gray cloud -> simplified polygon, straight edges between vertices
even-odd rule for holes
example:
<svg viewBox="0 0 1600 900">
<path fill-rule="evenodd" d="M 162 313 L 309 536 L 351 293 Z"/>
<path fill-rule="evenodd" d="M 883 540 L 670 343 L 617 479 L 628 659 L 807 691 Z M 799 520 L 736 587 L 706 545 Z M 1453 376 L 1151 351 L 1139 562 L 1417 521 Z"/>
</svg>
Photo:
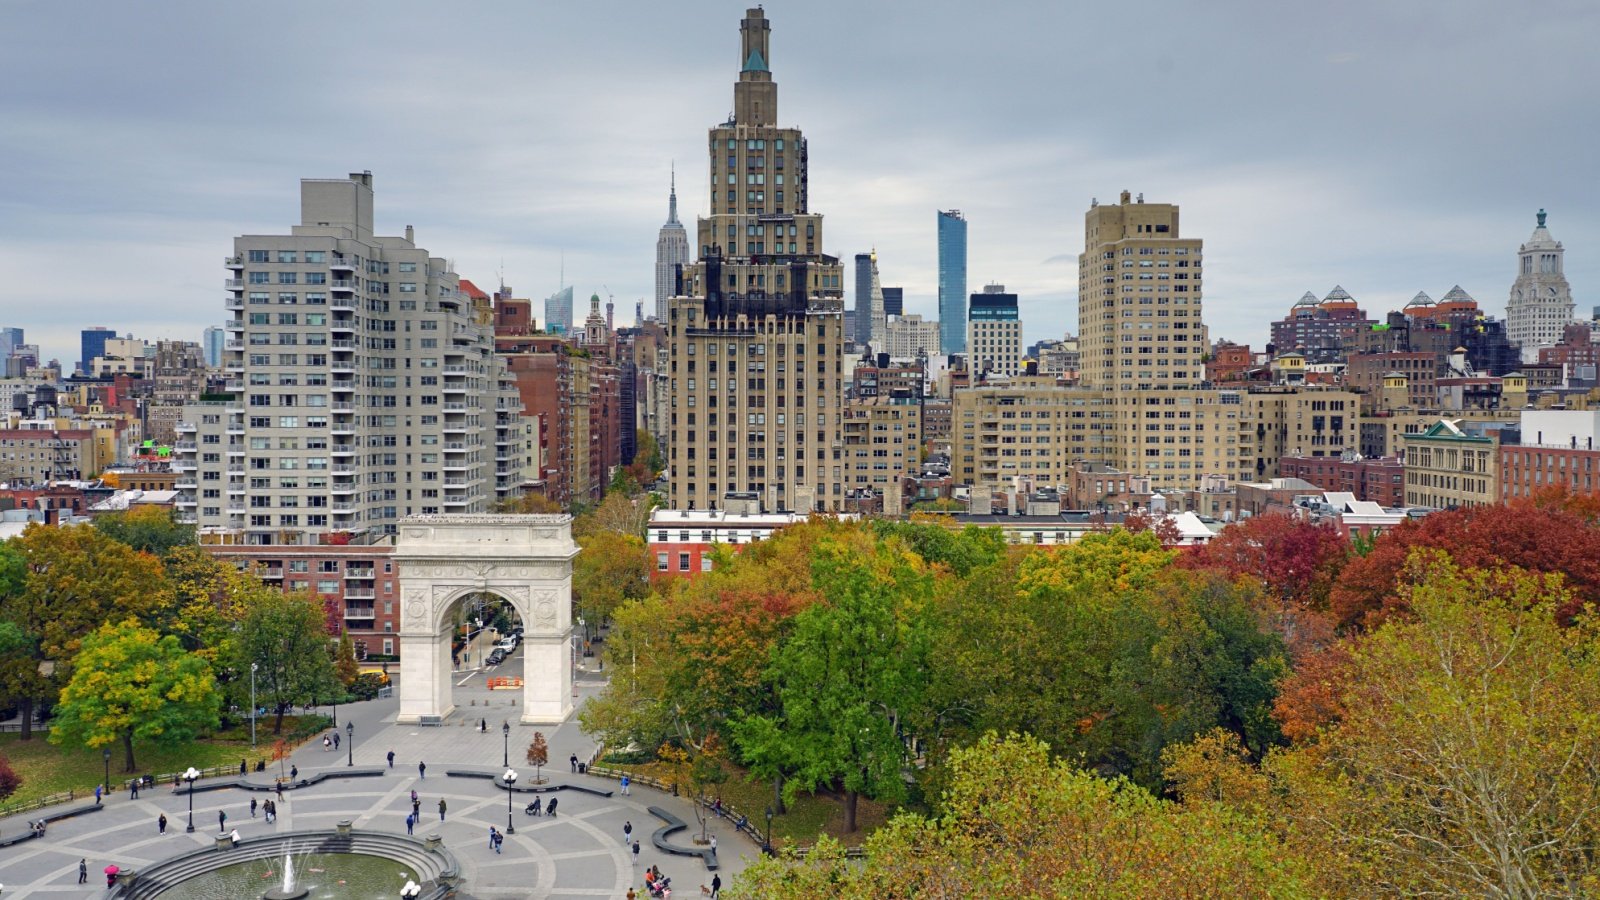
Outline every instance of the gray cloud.
<svg viewBox="0 0 1600 900">
<path fill-rule="evenodd" d="M 1317 7 L 1238 0 L 1206 4 L 878 3 L 769 3 L 782 121 L 804 127 L 811 142 L 813 209 L 827 214 L 825 248 L 847 257 L 876 245 L 885 283 L 905 285 L 911 311 L 934 312 L 936 208 L 963 208 L 970 220 L 970 285 L 997 279 L 1020 293 L 1029 341 L 1075 328 L 1076 260 L 1089 199 L 1111 200 L 1124 188 L 1183 206 L 1183 231 L 1207 241 L 1206 317 L 1213 335 L 1259 343 L 1297 296 L 1341 283 L 1374 314 L 1458 283 L 1498 314 L 1536 207 L 1551 209 L 1551 230 L 1571 248 L 1568 272 L 1583 310 L 1600 271 L 1593 150 L 1600 67 L 1588 50 L 1600 28 L 1600 6 L 1572 0 L 1528 8 L 1486 0 L 1400 4 L 1366 0 Z M 674 158 L 685 216 L 705 210 L 705 128 L 727 116 L 737 66 L 738 3 L 279 3 L 267 8 L 215 3 L 117 4 L 38 1 L 9 4 L 0 52 L 0 248 L 0 323 L 22 326 L 53 355 L 76 359 L 76 330 L 99 323 L 146 337 L 190 337 L 223 319 L 220 260 L 236 234 L 280 231 L 297 220 L 297 179 L 374 170 L 381 231 L 416 225 L 420 241 L 483 286 L 504 275 L 525 296 L 553 291 L 564 254 L 567 280 L 585 294 L 610 286 L 623 316 L 653 289 L 653 248 Z"/>
</svg>

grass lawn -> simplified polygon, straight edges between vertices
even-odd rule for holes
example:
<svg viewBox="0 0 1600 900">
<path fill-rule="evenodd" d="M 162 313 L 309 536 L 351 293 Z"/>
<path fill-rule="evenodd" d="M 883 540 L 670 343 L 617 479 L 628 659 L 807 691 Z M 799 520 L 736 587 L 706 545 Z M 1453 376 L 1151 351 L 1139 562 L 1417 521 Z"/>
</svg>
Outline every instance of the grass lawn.
<svg viewBox="0 0 1600 900">
<path fill-rule="evenodd" d="M 799 795 L 785 814 L 773 818 L 774 845 L 792 844 L 809 845 L 823 832 L 831 835 L 847 846 L 860 845 L 869 833 L 886 822 L 891 812 L 887 805 L 862 798 L 857 807 L 858 830 L 852 834 L 844 831 L 844 799 L 824 793 Z M 724 804 L 747 816 L 758 829 L 765 826 L 764 811 L 773 799 L 772 781 L 752 780 L 743 769 L 729 765 L 729 780 L 709 791 L 711 796 L 722 796 Z M 668 782 L 672 780 L 671 770 L 658 763 L 624 765 L 602 762 L 605 766 L 639 773 Z M 697 829 L 696 823 L 690 821 L 690 829 Z"/>
<path fill-rule="evenodd" d="M 100 748 L 58 746 L 48 742 L 44 732 L 35 732 L 32 740 L 23 742 L 18 734 L 0 734 L 0 752 L 23 782 L 19 790 L 0 805 L 26 803 L 51 794 L 72 790 L 92 796 L 94 786 L 105 778 L 105 765 Z M 222 765 L 236 765 L 242 757 L 253 770 L 256 759 L 267 759 L 270 767 L 273 740 L 269 720 L 263 720 L 264 727 L 258 730 L 258 748 L 253 754 L 249 748 L 248 727 L 232 729 L 214 737 L 173 747 L 164 747 L 135 743 L 135 758 L 140 775 L 179 772 L 191 766 L 201 769 Z M 122 771 L 123 751 L 120 744 L 112 747 L 111 772 L 113 784 L 132 776 Z M 284 726 L 285 738 L 298 729 L 295 717 L 287 717 Z M 308 734 L 318 733 L 313 721 L 307 721 Z M 327 721 L 326 717 L 314 716 L 307 719 Z M 290 742 L 295 746 L 304 741 L 303 737 Z"/>
</svg>

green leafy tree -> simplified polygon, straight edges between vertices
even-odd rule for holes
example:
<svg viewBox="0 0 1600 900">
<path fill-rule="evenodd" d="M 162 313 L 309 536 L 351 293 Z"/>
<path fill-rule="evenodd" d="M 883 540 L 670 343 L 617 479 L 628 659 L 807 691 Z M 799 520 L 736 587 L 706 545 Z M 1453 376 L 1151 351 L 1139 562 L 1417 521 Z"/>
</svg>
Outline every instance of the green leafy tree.
<svg viewBox="0 0 1600 900">
<path fill-rule="evenodd" d="M 811 606 L 796 616 L 793 632 L 774 650 L 771 674 L 782 710 L 776 715 L 755 715 L 735 724 L 734 735 L 743 753 L 760 763 L 792 769 L 786 790 L 791 803 L 796 792 L 825 786 L 845 792 L 845 830 L 855 831 L 859 796 L 896 801 L 906 796 L 902 772 L 908 756 L 904 728 L 917 713 L 924 692 L 927 645 L 920 609 L 933 592 L 933 578 L 925 564 L 900 541 L 825 540 L 816 547 L 813 565 L 815 587 L 828 601 Z"/>
<path fill-rule="evenodd" d="M 196 540 L 195 527 L 177 522 L 173 509 L 157 506 L 141 506 L 122 512 L 104 514 L 93 519 L 92 525 L 103 534 L 138 551 L 164 558 L 177 548 L 194 545 Z"/>
<path fill-rule="evenodd" d="M 184 651 L 176 637 L 162 636 L 130 619 L 120 624 L 105 624 L 83 640 L 70 681 L 62 691 L 49 740 L 58 745 L 100 747 L 120 743 L 124 751 L 124 772 L 136 772 L 135 740 L 171 747 L 193 739 L 196 735 L 217 726 L 221 696 L 207 661 Z"/>
<path fill-rule="evenodd" d="M 0 621 L 12 623 L 24 635 L 12 650 L 0 656 L 0 694 L 17 699 L 23 715 L 22 740 L 30 740 L 32 715 L 37 704 L 52 702 L 70 674 L 83 637 L 109 621 L 120 621 L 131 616 L 154 626 L 170 606 L 170 595 L 160 561 L 108 537 L 91 526 L 49 527 L 33 523 L 19 536 L 0 547 Z"/>
<path fill-rule="evenodd" d="M 610 617 L 617 608 L 626 601 L 640 599 L 648 594 L 650 565 L 647 546 L 640 536 L 599 529 L 577 539 L 581 551 L 573 564 L 572 582 L 574 601 L 579 614 L 596 627 Z"/>
<path fill-rule="evenodd" d="M 330 652 L 331 642 L 327 633 L 322 603 L 316 597 L 300 592 L 281 592 L 267 588 L 253 599 L 240 624 L 234 670 L 248 673 L 252 663 L 257 664 L 257 689 L 260 702 L 275 709 L 274 734 L 281 734 L 284 715 L 292 706 L 330 699 L 340 692 Z"/>
</svg>

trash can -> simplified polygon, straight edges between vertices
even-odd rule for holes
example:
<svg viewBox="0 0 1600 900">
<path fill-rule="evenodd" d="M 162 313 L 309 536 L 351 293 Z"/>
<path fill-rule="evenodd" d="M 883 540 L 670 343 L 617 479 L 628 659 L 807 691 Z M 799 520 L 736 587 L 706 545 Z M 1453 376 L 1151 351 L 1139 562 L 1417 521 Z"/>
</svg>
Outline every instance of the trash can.
<svg viewBox="0 0 1600 900">
<path fill-rule="evenodd" d="M 579 762 L 578 765 L 578 774 L 586 774 L 587 768 L 587 763 Z"/>
</svg>

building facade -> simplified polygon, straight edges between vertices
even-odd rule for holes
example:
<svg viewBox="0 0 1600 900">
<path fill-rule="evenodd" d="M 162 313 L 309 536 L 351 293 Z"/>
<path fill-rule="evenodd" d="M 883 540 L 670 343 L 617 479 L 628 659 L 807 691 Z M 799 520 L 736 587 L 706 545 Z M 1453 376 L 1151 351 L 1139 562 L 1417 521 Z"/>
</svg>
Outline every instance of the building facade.
<svg viewBox="0 0 1600 900">
<path fill-rule="evenodd" d="M 1499 502 L 1499 479 L 1500 471 L 1498 442 L 1490 432 L 1474 426 L 1484 423 L 1466 423 L 1450 419 L 1441 419 L 1425 431 L 1405 436 L 1405 506 L 1441 509 L 1489 505 Z"/>
<path fill-rule="evenodd" d="M 678 219 L 674 169 L 669 196 L 669 217 L 658 233 L 655 269 L 655 300 L 654 315 L 657 321 L 664 321 L 667 313 L 667 299 L 675 293 L 681 269 L 690 263 L 692 256 L 687 231 Z"/>
<path fill-rule="evenodd" d="M 921 357 L 936 360 L 941 354 L 940 322 L 925 321 L 920 314 L 898 315 L 887 322 L 885 351 L 894 359 L 914 359 Z"/>
<path fill-rule="evenodd" d="M 941 327 L 941 349 L 944 354 L 951 355 L 966 352 L 967 290 L 967 221 L 960 210 L 937 211 L 938 279 L 938 310 Z"/>
<path fill-rule="evenodd" d="M 768 511 L 837 510 L 844 494 L 841 423 L 844 377 L 843 268 L 837 258 L 823 254 L 823 217 L 809 210 L 808 147 L 800 129 L 777 126 L 777 88 L 770 69 L 770 26 L 761 8 L 748 9 L 740 27 L 742 67 L 735 85 L 732 119 L 710 129 L 710 215 L 697 222 L 699 257 L 685 275 L 686 296 L 670 298 L 667 322 L 671 378 L 670 505 L 678 510 L 713 509 L 728 494 L 754 495 Z"/>
<path fill-rule="evenodd" d="M 975 376 L 989 374 L 1017 375 L 1021 372 L 1022 350 L 1022 324 L 1020 320 L 1017 294 L 1005 292 L 1003 284 L 988 284 L 981 293 L 972 294 L 969 301 L 967 349 L 969 369 Z"/>
<path fill-rule="evenodd" d="M 1538 348 L 1552 346 L 1561 340 L 1563 329 L 1573 320 L 1574 302 L 1564 272 L 1564 248 L 1546 229 L 1546 212 L 1541 209 L 1537 215 L 1537 225 L 1529 240 L 1520 246 L 1518 252 L 1519 271 L 1511 288 L 1507 316 L 1507 329 L 1510 342 L 1518 347 L 1525 362 L 1536 361 Z"/>
<path fill-rule="evenodd" d="M 235 534 L 248 545 L 304 545 L 337 531 L 359 544 L 393 533 L 400 518 L 411 514 L 487 511 L 504 484 L 499 441 L 511 445 L 516 397 L 493 350 L 491 310 L 468 299 L 446 261 L 417 246 L 410 227 L 402 237 L 374 234 L 372 174 L 356 173 L 345 179 L 306 179 L 301 182 L 302 222 L 284 235 L 240 235 L 226 261 L 229 321 L 224 366 L 230 399 L 205 401 L 185 408 L 175 452 L 180 514 L 205 532 Z"/>
</svg>

